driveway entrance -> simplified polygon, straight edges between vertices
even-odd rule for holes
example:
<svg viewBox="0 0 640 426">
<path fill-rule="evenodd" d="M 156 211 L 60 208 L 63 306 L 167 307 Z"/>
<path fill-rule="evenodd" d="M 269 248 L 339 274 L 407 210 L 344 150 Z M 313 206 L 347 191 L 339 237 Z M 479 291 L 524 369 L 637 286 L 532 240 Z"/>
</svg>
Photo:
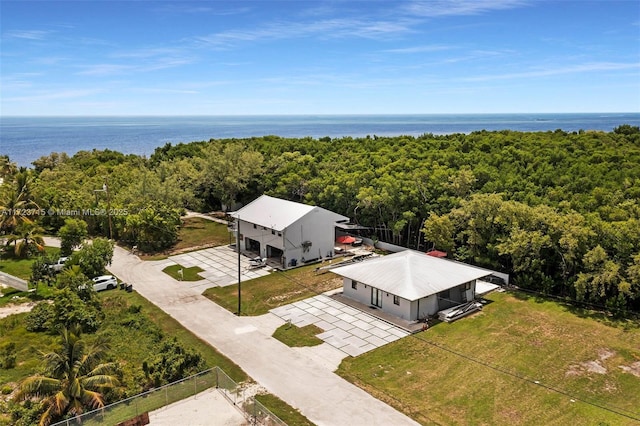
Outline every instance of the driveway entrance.
<svg viewBox="0 0 640 426">
<path fill-rule="evenodd" d="M 238 254 L 229 246 L 222 246 L 171 256 L 163 261 L 153 263 L 161 270 L 168 266 L 178 264 L 186 268 L 197 266 L 204 270 L 198 274 L 203 277 L 203 280 L 190 282 L 184 282 L 183 284 L 202 292 L 208 288 L 213 287 L 221 287 L 231 285 L 237 283 L 238 279 Z M 271 267 L 255 268 L 251 268 L 249 264 L 249 258 L 243 255 L 240 264 L 242 281 L 260 277 L 269 274 L 271 270 Z"/>
</svg>

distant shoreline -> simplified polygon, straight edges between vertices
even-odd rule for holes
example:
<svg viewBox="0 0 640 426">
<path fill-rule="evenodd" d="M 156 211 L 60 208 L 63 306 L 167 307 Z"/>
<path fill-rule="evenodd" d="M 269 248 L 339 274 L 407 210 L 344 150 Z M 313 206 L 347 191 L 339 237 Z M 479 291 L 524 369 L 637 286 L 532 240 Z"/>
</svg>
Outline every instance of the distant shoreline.
<svg viewBox="0 0 640 426">
<path fill-rule="evenodd" d="M 261 137 L 268 135 L 276 135 L 283 138 L 330 138 L 378 136 L 418 136 L 431 133 L 436 135 L 505 130 L 529 132 L 562 130 L 568 132 L 582 130 L 611 131 L 616 127 L 625 124 L 640 126 L 640 113 L 522 113 L 429 114 L 277 115 L 177 116 L 0 116 L 0 154 L 6 154 L 20 166 L 28 166 L 36 159 L 54 152 L 65 152 L 71 156 L 80 150 L 109 149 L 127 154 L 150 156 L 156 148 L 169 143 L 173 144 L 216 139 Z"/>
</svg>

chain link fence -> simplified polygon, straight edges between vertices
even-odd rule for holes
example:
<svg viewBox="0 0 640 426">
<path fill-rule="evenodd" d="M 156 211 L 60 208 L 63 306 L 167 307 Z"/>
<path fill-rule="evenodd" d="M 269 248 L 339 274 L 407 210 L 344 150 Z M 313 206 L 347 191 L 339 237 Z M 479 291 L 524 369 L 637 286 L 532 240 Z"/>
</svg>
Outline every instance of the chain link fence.
<svg viewBox="0 0 640 426">
<path fill-rule="evenodd" d="M 55 423 L 50 426 L 79 426 L 108 425 L 114 426 L 141 415 L 195 395 L 205 390 L 213 387 L 217 388 L 228 401 L 241 409 L 245 417 L 253 425 L 287 425 L 283 421 L 273 414 L 253 397 L 245 398 L 245 393 L 242 387 L 234 381 L 219 367 L 214 367 L 186 378 L 117 402 L 95 410 Z"/>
</svg>

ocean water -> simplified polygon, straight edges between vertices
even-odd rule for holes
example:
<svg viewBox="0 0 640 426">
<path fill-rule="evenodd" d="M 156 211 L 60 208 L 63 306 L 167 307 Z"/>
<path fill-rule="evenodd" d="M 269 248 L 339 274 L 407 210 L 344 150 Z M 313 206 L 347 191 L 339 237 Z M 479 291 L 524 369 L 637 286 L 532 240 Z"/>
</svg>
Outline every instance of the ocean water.
<svg viewBox="0 0 640 426">
<path fill-rule="evenodd" d="M 0 154 L 6 154 L 20 166 L 29 166 L 35 159 L 53 152 L 65 152 L 70 155 L 82 150 L 109 149 L 126 153 L 150 156 L 156 148 L 168 142 L 173 143 L 198 141 L 223 138 L 275 135 L 286 137 L 363 137 L 367 135 L 383 136 L 463 133 L 484 130 L 546 131 L 560 129 L 569 132 L 581 130 L 595 130 L 610 131 L 622 124 L 640 126 L 640 113 L 586 113 L 582 114 L 454 114 L 432 115 L 306 115 L 284 116 L 183 116 L 167 117 L 139 116 L 117 117 L 0 117 Z"/>
</svg>

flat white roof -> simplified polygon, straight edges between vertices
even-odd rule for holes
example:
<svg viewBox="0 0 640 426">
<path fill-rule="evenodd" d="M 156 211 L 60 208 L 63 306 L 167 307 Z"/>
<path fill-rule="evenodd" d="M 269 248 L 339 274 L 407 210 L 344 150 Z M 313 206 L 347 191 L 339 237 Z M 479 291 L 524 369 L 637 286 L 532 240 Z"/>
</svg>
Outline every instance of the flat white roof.
<svg viewBox="0 0 640 426">
<path fill-rule="evenodd" d="M 303 204 L 290 201 L 265 195 L 263 195 L 230 215 L 243 221 L 279 231 L 283 230 L 301 218 L 314 210 L 326 212 L 335 216 L 335 222 L 348 220 L 348 218 L 320 207 Z"/>
<path fill-rule="evenodd" d="M 431 256 L 411 249 L 400 252 L 333 269 L 332 272 L 342 276 L 373 287 L 411 301 L 423 298 L 457 286 L 492 274 L 493 271 L 454 261 Z"/>
</svg>

